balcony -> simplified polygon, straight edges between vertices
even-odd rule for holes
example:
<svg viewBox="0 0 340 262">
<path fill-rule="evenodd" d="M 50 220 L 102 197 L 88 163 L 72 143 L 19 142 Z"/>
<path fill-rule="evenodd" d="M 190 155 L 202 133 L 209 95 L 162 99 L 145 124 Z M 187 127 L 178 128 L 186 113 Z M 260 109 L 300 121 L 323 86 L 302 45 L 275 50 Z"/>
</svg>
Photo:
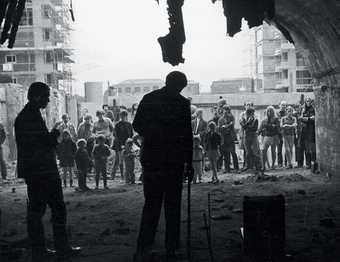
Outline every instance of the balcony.
<svg viewBox="0 0 340 262">
<path fill-rule="evenodd" d="M 4 63 L 0 69 L 1 72 L 28 72 L 35 71 L 36 69 L 35 64 L 21 63 Z"/>
<path fill-rule="evenodd" d="M 282 43 L 281 44 L 281 48 L 282 50 L 286 50 L 295 49 L 295 46 L 292 44 L 288 42 L 284 42 Z"/>
<path fill-rule="evenodd" d="M 281 49 L 277 49 L 274 51 L 274 55 L 277 56 L 281 56 Z"/>
<path fill-rule="evenodd" d="M 275 87 L 278 88 L 287 87 L 291 84 L 289 84 L 289 80 L 287 79 L 280 79 L 282 80 L 278 80 L 276 83 Z"/>
<path fill-rule="evenodd" d="M 289 69 L 289 65 L 288 62 L 282 62 L 278 64 L 275 66 L 275 72 L 281 72 L 282 70 Z"/>
</svg>

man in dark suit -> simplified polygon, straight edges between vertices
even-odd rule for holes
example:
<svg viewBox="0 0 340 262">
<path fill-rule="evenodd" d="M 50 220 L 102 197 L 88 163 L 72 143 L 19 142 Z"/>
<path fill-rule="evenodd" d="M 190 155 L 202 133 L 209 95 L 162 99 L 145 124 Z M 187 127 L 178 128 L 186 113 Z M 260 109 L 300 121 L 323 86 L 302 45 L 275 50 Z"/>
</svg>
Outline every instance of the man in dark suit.
<svg viewBox="0 0 340 262">
<path fill-rule="evenodd" d="M 17 163 L 18 177 L 24 178 L 27 185 L 27 191 L 29 199 L 27 213 L 27 228 L 32 250 L 32 261 L 37 262 L 45 261 L 46 251 L 44 233 L 42 218 L 48 204 L 52 212 L 52 218 L 54 241 L 57 258 L 65 258 L 76 255 L 80 252 L 80 248 L 74 248 L 69 245 L 66 230 L 66 212 L 61 183 L 56 161 L 56 156 L 55 152 L 59 133 L 57 123 L 50 133 L 41 115 L 40 109 L 44 109 L 49 102 L 50 90 L 46 84 L 39 82 L 34 82 L 29 88 L 27 97 L 29 101 L 18 115 L 15 121 L 15 132 L 18 154 Z"/>
<path fill-rule="evenodd" d="M 192 126 L 193 134 L 196 135 L 200 135 L 201 140 L 204 145 L 205 134 L 206 136 L 207 130 L 207 123 L 203 118 L 203 111 L 202 109 L 198 109 L 196 112 L 196 116 L 198 116 L 192 122 Z"/>
<path fill-rule="evenodd" d="M 176 251 L 179 247 L 181 198 L 183 177 L 183 172 L 188 175 L 189 182 L 192 180 L 192 160 L 193 138 L 191 126 L 191 121 L 190 102 L 180 94 L 182 90 L 187 84 L 186 76 L 182 72 L 174 71 L 169 74 L 166 78 L 166 86 L 158 90 L 152 92 L 144 96 L 139 106 L 133 122 L 133 127 L 138 134 L 142 137 L 141 158 L 141 162 L 143 170 L 143 180 L 145 201 L 135 257 L 135 261 L 148 261 L 148 254 L 153 244 L 162 206 L 164 200 L 166 227 L 166 232 L 165 241 L 167 253 L 167 257 L 171 259 L 176 257 Z"/>
</svg>

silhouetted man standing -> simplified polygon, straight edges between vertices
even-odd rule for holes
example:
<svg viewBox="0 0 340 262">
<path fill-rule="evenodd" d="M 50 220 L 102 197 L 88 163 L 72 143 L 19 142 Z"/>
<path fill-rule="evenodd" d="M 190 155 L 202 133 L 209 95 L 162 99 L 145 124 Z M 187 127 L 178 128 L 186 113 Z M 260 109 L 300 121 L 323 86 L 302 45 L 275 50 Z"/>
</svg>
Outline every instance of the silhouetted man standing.
<svg viewBox="0 0 340 262">
<path fill-rule="evenodd" d="M 192 159 L 193 139 L 191 125 L 191 119 L 190 102 L 180 94 L 182 90 L 187 84 L 186 76 L 182 72 L 174 71 L 169 74 L 166 78 L 166 86 L 158 90 L 152 92 L 144 96 L 139 106 L 133 123 L 133 127 L 138 134 L 142 137 L 141 158 L 141 162 L 143 170 L 143 176 L 144 194 L 145 200 L 137 246 L 137 252 L 135 256 L 135 261 L 148 261 L 148 254 L 153 244 L 163 202 L 164 201 L 166 228 L 166 232 L 165 241 L 168 259 L 172 259 L 176 257 L 175 251 L 179 248 L 181 199 L 183 176 L 183 172 L 189 175 L 189 180 L 192 181 Z"/>
<path fill-rule="evenodd" d="M 50 206 L 52 213 L 52 218 L 54 241 L 57 258 L 66 258 L 78 254 L 81 248 L 72 248 L 69 244 L 66 231 L 66 210 L 62 190 L 61 182 L 56 162 L 56 156 L 55 152 L 59 133 L 57 125 L 49 132 L 41 115 L 40 109 L 45 109 L 49 102 L 50 90 L 46 84 L 39 82 L 35 82 L 29 88 L 27 97 L 29 101 L 18 115 L 15 121 L 15 131 L 18 154 L 17 171 L 18 169 L 18 177 L 25 179 L 29 200 L 27 212 L 27 228 L 32 250 L 32 261 L 37 262 L 45 261 L 45 257 L 47 250 L 45 246 L 44 230 L 42 222 L 42 218 L 46 209 L 46 205 Z"/>
</svg>

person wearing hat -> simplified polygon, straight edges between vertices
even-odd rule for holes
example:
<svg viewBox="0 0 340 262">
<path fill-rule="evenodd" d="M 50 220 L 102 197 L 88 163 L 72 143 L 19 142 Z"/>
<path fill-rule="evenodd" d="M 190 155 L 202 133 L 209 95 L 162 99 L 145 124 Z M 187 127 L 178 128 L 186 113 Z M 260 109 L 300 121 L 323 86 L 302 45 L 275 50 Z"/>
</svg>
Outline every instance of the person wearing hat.
<svg viewBox="0 0 340 262">
<path fill-rule="evenodd" d="M 223 109 L 224 113 L 222 117 L 219 119 L 218 124 L 218 128 L 222 138 L 221 150 L 222 156 L 223 154 L 225 168 L 224 172 L 229 174 L 230 170 L 230 161 L 231 163 L 230 155 L 232 156 L 234 169 L 237 171 L 239 170 L 238 160 L 235 148 L 236 133 L 234 127 L 235 119 L 232 113 L 231 112 L 230 106 L 224 104 Z"/>
</svg>

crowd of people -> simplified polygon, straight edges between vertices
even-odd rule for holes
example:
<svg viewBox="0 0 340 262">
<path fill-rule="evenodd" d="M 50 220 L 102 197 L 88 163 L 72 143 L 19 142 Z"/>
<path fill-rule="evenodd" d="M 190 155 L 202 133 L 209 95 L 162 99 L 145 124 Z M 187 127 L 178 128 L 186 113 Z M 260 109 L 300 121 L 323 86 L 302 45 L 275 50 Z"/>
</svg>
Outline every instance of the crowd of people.
<svg viewBox="0 0 340 262">
<path fill-rule="evenodd" d="M 71 123 L 68 115 L 64 114 L 61 122 L 56 124 L 61 135 L 59 139 L 59 143 L 57 147 L 57 157 L 59 161 L 59 165 L 62 170 L 62 176 L 64 188 L 68 185 L 73 186 L 73 178 L 76 172 L 78 179 L 78 189 L 84 191 L 89 189 L 86 182 L 88 173 L 94 170 L 96 189 L 99 188 L 100 179 L 103 179 L 103 188 L 108 189 L 107 181 L 107 177 L 111 176 L 114 180 L 119 166 L 121 178 L 128 184 L 135 184 L 135 172 L 134 174 L 135 159 L 138 155 L 138 148 L 134 147 L 134 139 L 138 137 L 134 135 L 132 125 L 128 120 L 128 111 L 124 109 L 114 112 L 109 109 L 108 105 L 103 105 L 103 109 L 96 112 L 96 116 L 97 120 L 93 121 L 92 117 L 85 108 L 81 117 L 77 128 Z"/>
<path fill-rule="evenodd" d="M 221 97 L 217 104 L 213 109 L 213 117 L 207 122 L 203 116 L 203 109 L 192 107 L 192 129 L 194 136 L 194 152 L 193 165 L 195 170 L 194 183 L 201 182 L 203 170 L 212 169 L 212 182 L 215 183 L 219 182 L 217 175 L 219 170 L 222 169 L 224 162 L 224 173 L 231 173 L 231 163 L 235 172 L 238 172 L 254 170 L 256 175 L 262 175 L 266 169 L 272 169 L 285 167 L 288 169 L 294 168 L 294 161 L 297 167 L 303 167 L 304 163 L 308 169 L 312 168 L 314 173 L 319 169 L 316 160 L 315 133 L 315 111 L 312 100 L 308 97 L 303 103 L 296 105 L 288 105 L 286 101 L 281 101 L 277 112 L 272 104 L 265 109 L 265 117 L 261 122 L 256 118 L 254 103 L 248 102 L 244 103 L 245 109 L 241 114 L 239 119 L 240 129 L 235 130 L 235 118 L 226 100 Z M 237 143 L 243 152 L 243 168 L 239 169 L 239 158 L 236 152 L 236 147 Z M 271 151 L 271 159 L 267 157 L 269 147 Z M 295 152 L 295 162 L 293 158 L 293 152 Z"/>
<path fill-rule="evenodd" d="M 213 118 L 209 121 L 204 121 L 203 110 L 195 108 L 180 93 L 187 84 L 187 77 L 182 72 L 174 71 L 167 75 L 165 86 L 144 96 L 135 112 L 132 125 L 127 119 L 127 110 L 121 110 L 117 116 L 106 106 L 96 112 L 97 121 L 93 121 L 91 116 L 85 112 L 77 129 L 66 114 L 49 132 L 39 110 L 46 108 L 49 102 L 50 90 L 46 84 L 39 82 L 32 83 L 27 94 L 28 102 L 15 120 L 15 133 L 18 152 L 17 172 L 19 178 L 25 179 L 28 197 L 27 216 L 27 229 L 30 242 L 32 261 L 43 262 L 48 253 L 54 255 L 60 260 L 80 254 L 81 248 L 70 245 L 66 228 L 67 211 L 63 197 L 62 184 L 73 186 L 73 172 L 76 165 L 79 190 L 88 190 L 86 179 L 88 172 L 94 168 L 96 189 L 102 177 L 104 188 L 107 188 L 107 174 L 111 174 L 113 179 L 119 166 L 121 176 L 129 185 L 135 182 L 134 168 L 137 153 L 134 149 L 134 144 L 141 148 L 140 160 L 142 168 L 142 178 L 145 201 L 142 214 L 134 262 L 151 261 L 152 251 L 162 206 L 164 205 L 166 225 L 165 242 L 167 261 L 177 261 L 180 246 L 181 204 L 183 181 L 188 181 L 188 196 L 190 196 L 190 182 L 202 182 L 203 174 L 206 164 L 212 171 L 212 183 L 218 183 L 218 172 L 222 167 L 224 160 L 224 172 L 231 172 L 231 159 L 234 171 L 239 172 L 239 163 L 236 151 L 236 143 L 245 151 L 242 171 L 255 169 L 256 174 L 262 174 L 266 168 L 275 168 L 276 158 L 280 167 L 293 168 L 292 154 L 294 146 L 298 167 L 303 165 L 305 155 L 307 168 L 317 169 L 315 154 L 315 113 L 313 102 L 308 98 L 301 106 L 294 108 L 282 101 L 277 113 L 272 105 L 266 109 L 266 117 L 260 123 L 256 116 L 254 105 L 249 102 L 245 103 L 245 109 L 239 120 L 241 128 L 238 132 L 235 128 L 235 119 L 230 107 L 225 100 L 221 99 L 215 108 Z M 55 251 L 46 248 L 42 219 L 45 213 L 47 205 L 51 208 L 54 243 Z M 267 156 L 267 151 L 270 146 L 272 154 L 270 166 Z M 114 159 L 112 170 L 108 169 L 108 158 Z M 283 146 L 285 150 L 285 157 L 281 156 Z M 63 171 L 60 177 L 59 167 Z M 56 154 L 59 161 L 59 166 L 56 160 Z"/>
</svg>

